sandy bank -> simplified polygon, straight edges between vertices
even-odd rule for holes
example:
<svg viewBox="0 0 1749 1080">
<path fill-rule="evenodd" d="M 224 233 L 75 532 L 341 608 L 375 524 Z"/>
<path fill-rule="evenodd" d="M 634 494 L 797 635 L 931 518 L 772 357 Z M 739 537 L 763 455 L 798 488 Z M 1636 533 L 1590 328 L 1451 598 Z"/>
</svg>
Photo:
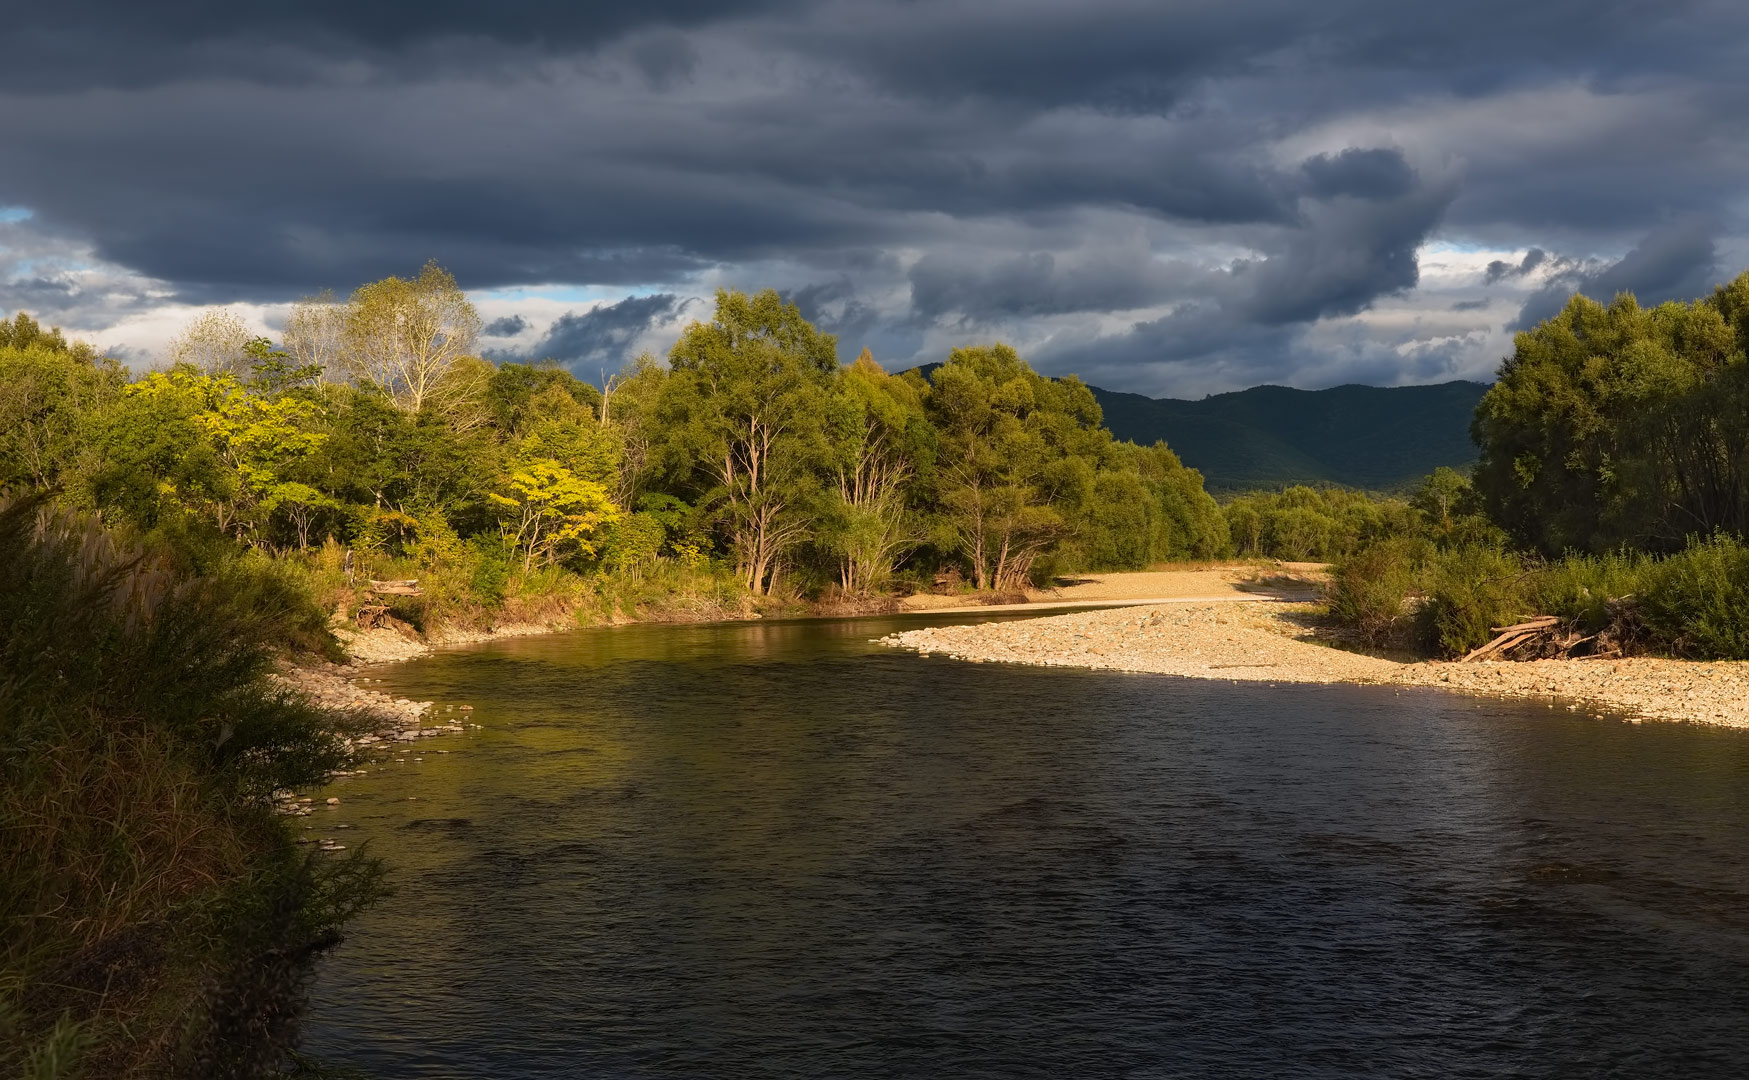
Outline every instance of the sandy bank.
<svg viewBox="0 0 1749 1080">
<path fill-rule="evenodd" d="M 1000 607 L 1006 611 L 1106 605 L 1235 601 L 1293 598 L 1309 599 L 1316 593 L 1316 581 L 1325 568 L 1320 564 L 1281 564 L 1271 567 L 1248 564 L 1232 564 L 1152 571 L 1087 574 L 1060 581 L 1052 588 L 1026 590 L 1023 602 L 992 603 L 990 598 L 964 594 L 914 594 L 899 601 L 900 610 L 945 612 Z"/>
<path fill-rule="evenodd" d="M 1433 687 L 1623 712 L 1640 717 L 1749 727 L 1749 663 L 1699 663 L 1654 659 L 1549 661 L 1466 664 L 1429 662 L 1405 663 L 1343 651 L 1318 641 L 1314 606 L 1301 603 L 1243 603 L 1225 602 L 1146 605 L 1033 619 L 910 630 L 881 639 L 884 644 L 976 662 L 1003 662 L 1168 674 L 1196 678 L 1271 682 L 1384 684 Z"/>
</svg>

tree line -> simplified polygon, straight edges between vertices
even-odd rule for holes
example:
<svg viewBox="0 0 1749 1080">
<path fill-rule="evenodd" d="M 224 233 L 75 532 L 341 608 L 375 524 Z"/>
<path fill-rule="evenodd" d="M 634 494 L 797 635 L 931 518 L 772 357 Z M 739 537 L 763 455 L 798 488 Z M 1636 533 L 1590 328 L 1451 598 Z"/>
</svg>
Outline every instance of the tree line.
<svg viewBox="0 0 1749 1080">
<path fill-rule="evenodd" d="M 197 565 L 235 547 L 278 555 L 344 547 L 376 569 L 435 578 L 486 604 L 543 575 L 636 575 L 660 564 L 728 576 L 746 593 L 859 598 L 956 572 L 978 589 L 1012 591 L 1064 570 L 1138 568 L 1163 559 L 1218 557 L 1230 546 L 1222 511 L 1168 446 L 1118 443 L 1102 425 L 1099 406 L 1080 380 L 1042 377 L 1005 344 L 958 348 L 930 373 L 884 371 L 867 352 L 844 364 L 834 335 L 821 332 L 775 292 L 719 292 L 713 317 L 685 327 L 666 361 L 643 355 L 596 387 L 552 363 L 493 362 L 476 354 L 481 318 L 448 273 L 432 264 L 416 277 L 368 283 L 343 300 L 324 295 L 295 306 L 278 341 L 253 336 L 227 313 L 203 315 L 172 346 L 170 367 L 138 375 L 20 314 L 0 334 L 0 485 L 56 491 L 62 503 L 166 542 Z"/>
</svg>

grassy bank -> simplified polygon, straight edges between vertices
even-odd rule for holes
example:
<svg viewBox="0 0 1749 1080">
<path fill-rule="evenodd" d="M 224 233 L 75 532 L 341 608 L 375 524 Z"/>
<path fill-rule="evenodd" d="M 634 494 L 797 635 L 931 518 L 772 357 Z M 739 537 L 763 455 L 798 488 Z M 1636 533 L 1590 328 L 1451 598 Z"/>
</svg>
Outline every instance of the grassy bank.
<svg viewBox="0 0 1749 1080">
<path fill-rule="evenodd" d="M 379 867 L 362 854 L 339 859 L 302 853 L 270 804 L 274 791 L 316 783 L 349 760 L 342 738 L 349 718 L 319 711 L 267 682 L 274 649 L 286 641 L 320 636 L 295 579 L 234 564 L 220 576 L 185 576 L 162 557 L 120 540 L 86 519 L 48 513 L 37 499 L 0 505 L 0 876 L 0 1070 L 29 1077 L 266 1076 L 278 1074 L 295 1046 L 304 983 L 314 956 L 335 941 L 346 919 L 381 892 Z"/>
</svg>

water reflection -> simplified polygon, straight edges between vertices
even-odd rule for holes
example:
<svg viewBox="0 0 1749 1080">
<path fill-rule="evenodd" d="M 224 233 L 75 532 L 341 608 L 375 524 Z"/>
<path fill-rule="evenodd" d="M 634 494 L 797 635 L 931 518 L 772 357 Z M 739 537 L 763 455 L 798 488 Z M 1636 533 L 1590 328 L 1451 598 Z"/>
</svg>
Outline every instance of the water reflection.
<svg viewBox="0 0 1749 1080">
<path fill-rule="evenodd" d="M 392 859 L 402 891 L 324 966 L 310 1046 L 383 1076 L 1740 1075 L 1749 1059 L 1749 920 L 1749 738 L 1700 728 L 1598 722 L 1561 711 L 1390 689 L 1252 686 L 957 663 L 868 646 L 897 622 L 848 620 L 699 627 L 631 627 L 498 643 L 406 664 L 390 680 L 398 693 L 476 703 L 483 730 L 422 762 L 386 763 L 344 790 L 341 811 Z"/>
</svg>

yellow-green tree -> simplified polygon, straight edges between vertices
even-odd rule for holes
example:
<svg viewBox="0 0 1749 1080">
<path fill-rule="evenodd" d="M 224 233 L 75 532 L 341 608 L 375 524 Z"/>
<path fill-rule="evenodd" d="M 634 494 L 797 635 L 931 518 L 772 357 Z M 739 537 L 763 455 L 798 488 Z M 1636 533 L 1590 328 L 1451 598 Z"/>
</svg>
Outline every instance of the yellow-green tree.
<svg viewBox="0 0 1749 1080">
<path fill-rule="evenodd" d="M 169 478 L 160 482 L 160 493 L 182 504 L 185 509 L 210 516 L 222 531 L 244 538 L 261 527 L 275 510 L 296 505 L 292 520 L 300 532 L 300 544 L 308 546 L 309 511 L 326 504 L 325 498 L 309 486 L 291 481 L 290 471 L 320 448 L 328 436 L 318 429 L 319 410 L 313 402 L 294 396 L 262 397 L 251 393 L 229 374 L 202 375 L 184 367 L 155 373 L 127 387 L 125 396 L 149 407 L 138 419 L 149 424 L 157 415 L 180 414 L 200 437 L 204 454 L 214 465 L 197 483 L 178 484 Z"/>
<path fill-rule="evenodd" d="M 528 573 L 536 559 L 547 565 L 570 553 L 594 554 L 597 531 L 621 518 L 621 510 L 611 501 L 605 484 L 582 477 L 552 458 L 525 458 L 502 480 L 502 490 L 490 493 L 490 500 L 501 509 L 501 528 L 507 541 L 524 553 L 524 572 Z"/>
</svg>

